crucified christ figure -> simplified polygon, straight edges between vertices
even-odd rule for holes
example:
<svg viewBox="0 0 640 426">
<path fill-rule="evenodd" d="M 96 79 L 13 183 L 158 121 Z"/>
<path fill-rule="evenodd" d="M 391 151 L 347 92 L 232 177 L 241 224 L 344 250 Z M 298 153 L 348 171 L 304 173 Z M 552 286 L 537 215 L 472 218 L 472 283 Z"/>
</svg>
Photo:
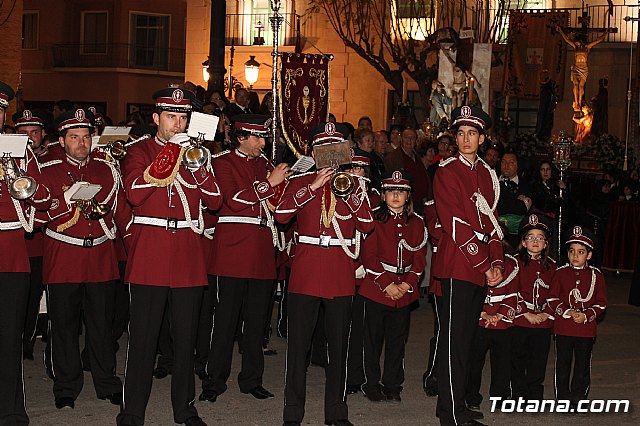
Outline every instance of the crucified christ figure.
<svg viewBox="0 0 640 426">
<path fill-rule="evenodd" d="M 571 38 L 567 36 L 560 26 L 556 26 L 555 28 L 567 43 L 574 49 L 575 55 L 575 62 L 571 69 L 571 80 L 573 84 L 573 94 L 574 98 L 573 105 L 573 110 L 577 113 L 581 113 L 584 94 L 584 89 L 588 76 L 588 56 L 591 49 L 595 46 L 603 41 L 609 33 L 610 29 L 605 30 L 603 34 L 595 40 L 587 44 L 575 37 Z"/>
</svg>

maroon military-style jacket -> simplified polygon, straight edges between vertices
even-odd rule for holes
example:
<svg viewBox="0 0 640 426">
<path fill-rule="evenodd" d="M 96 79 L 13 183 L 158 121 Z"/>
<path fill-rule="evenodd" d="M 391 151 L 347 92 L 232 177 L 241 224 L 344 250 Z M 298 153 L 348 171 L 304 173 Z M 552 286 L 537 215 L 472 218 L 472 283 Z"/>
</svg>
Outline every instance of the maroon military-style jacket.
<svg viewBox="0 0 640 426">
<path fill-rule="evenodd" d="M 266 201 L 276 194 L 267 179 L 268 160 L 263 156 L 253 159 L 235 149 L 218 155 L 212 162 L 223 197 L 223 205 L 217 213 L 218 219 L 213 241 L 217 255 L 213 261 L 211 271 L 213 275 L 230 277 L 268 280 L 276 278 L 274 242 L 274 223 L 272 214 L 268 209 Z M 259 223 L 240 223 L 244 220 L 252 220 Z"/>
<path fill-rule="evenodd" d="M 359 291 L 362 296 L 381 304 L 392 307 L 401 308 L 407 306 L 419 298 L 419 282 L 426 265 L 426 251 L 427 231 L 421 217 L 414 215 L 408 216 L 404 213 L 391 215 L 386 223 L 375 219 L 375 227 L 372 233 L 367 236 L 362 247 L 361 260 L 367 272 Z M 400 284 L 404 281 L 412 287 L 400 300 L 391 300 L 384 291 L 391 283 Z"/>
<path fill-rule="evenodd" d="M 117 264 L 118 260 L 115 243 L 118 229 L 124 229 L 131 220 L 131 210 L 126 201 L 120 175 L 115 164 L 105 158 L 104 153 L 94 152 L 89 156 L 85 165 L 80 165 L 77 161 L 66 156 L 62 159 L 48 161 L 42 168 L 43 175 L 49 184 L 52 197 L 51 209 L 38 215 L 38 220 L 47 223 L 44 233 L 43 284 L 62 283 L 103 282 L 118 279 L 119 275 Z M 110 212 L 101 220 L 86 219 L 77 204 L 73 203 L 67 205 L 63 193 L 76 182 L 81 181 L 102 185 L 95 198 L 98 203 L 110 205 Z"/>
<path fill-rule="evenodd" d="M 175 288 L 204 286 L 208 284 L 204 249 L 201 234 L 204 224 L 199 218 L 204 206 L 214 211 L 221 207 L 222 199 L 213 171 L 209 168 L 203 167 L 193 173 L 180 167 L 174 181 L 167 186 L 157 186 L 144 180 L 145 171 L 154 161 L 163 149 L 165 143 L 154 137 L 149 137 L 130 146 L 122 167 L 122 171 L 127 199 L 133 208 L 134 220 L 127 230 L 128 259 L 125 280 L 135 284 L 170 287 Z M 186 212 L 190 215 L 191 225 L 188 224 Z M 143 224 L 152 221 L 157 225 Z"/>
<path fill-rule="evenodd" d="M 505 255 L 503 281 L 492 287 L 487 285 L 487 294 L 483 306 L 482 311 L 490 315 L 502 314 L 502 319 L 494 326 L 489 326 L 488 329 L 493 330 L 505 330 L 511 326 L 514 318 L 515 318 L 518 301 L 517 293 L 519 269 L 516 259 L 509 255 Z M 478 326 L 485 327 L 486 321 L 480 318 Z"/>
<path fill-rule="evenodd" d="M 316 178 L 316 172 L 290 179 L 275 213 L 276 219 L 283 224 L 297 216 L 298 229 L 297 244 L 289 284 L 289 292 L 325 298 L 330 298 L 354 295 L 356 282 L 354 259 L 346 254 L 343 247 L 338 245 L 338 236 L 333 225 L 325 227 L 322 220 L 323 197 L 329 206 L 331 197 L 329 184 L 315 191 L 311 190 L 310 186 Z M 354 193 L 344 199 L 336 197 L 334 220 L 344 240 L 350 244 L 347 248 L 353 255 L 359 242 L 355 241 L 357 230 L 364 234 L 371 232 L 374 226 L 370 207 L 365 197 L 363 184 L 359 183 Z M 329 244 L 325 248 L 319 243 L 304 243 L 303 240 L 314 241 L 314 239 Z"/>
<path fill-rule="evenodd" d="M 556 270 L 556 263 L 552 259 L 548 259 L 548 269 L 544 269 L 539 260 L 530 259 L 525 267 L 522 257 L 516 256 L 519 268 L 518 293 L 518 305 L 516 315 L 513 321 L 514 325 L 530 328 L 552 328 L 554 316 L 539 324 L 531 324 L 523 315 L 528 312 L 531 313 L 548 312 L 547 307 L 547 299 L 549 295 L 553 277 Z"/>
<path fill-rule="evenodd" d="M 603 274 L 596 268 L 588 265 L 583 268 L 579 269 L 566 264 L 556 270 L 551 283 L 550 293 L 547 301 L 548 305 L 546 312 L 555 317 L 554 324 L 554 333 L 558 335 L 580 337 L 596 337 L 597 321 L 605 312 L 607 303 L 607 296 Z M 587 322 L 583 324 L 576 323 L 566 312 L 571 309 L 583 312 L 586 316 Z"/>
<path fill-rule="evenodd" d="M 494 172 L 479 156 L 473 164 L 460 153 L 442 162 L 435 176 L 434 187 L 435 206 L 442 229 L 442 234 L 438 244 L 438 254 L 435 262 L 436 270 L 440 278 L 451 278 L 468 282 L 481 286 L 485 285 L 485 272 L 492 267 L 503 267 L 503 250 L 496 226 L 488 215 L 493 215 L 497 225 L 497 217 L 495 209 L 499 195 L 499 186 Z M 482 201 L 486 201 L 484 209 L 478 207 Z"/>
<path fill-rule="evenodd" d="M 32 215 L 36 212 L 31 209 L 45 210 L 51 205 L 51 199 L 49 190 L 41 174 L 40 166 L 30 147 L 27 147 L 25 159 L 16 159 L 16 163 L 21 170 L 36 181 L 36 191 L 29 199 L 20 201 L 12 198 L 7 187 L 4 177 L 0 178 L 0 254 L 0 272 L 30 272 L 29 255 L 25 238 L 25 231 L 31 231 L 31 229 L 25 229 L 24 225 L 33 226 Z"/>
<path fill-rule="evenodd" d="M 442 227 L 440 224 L 438 219 L 434 200 L 428 200 L 424 206 L 424 221 L 427 228 L 430 243 L 432 247 L 431 264 L 428 291 L 436 296 L 442 296 L 442 292 L 440 284 L 439 275 L 438 271 L 436 269 L 436 264 L 435 260 L 437 255 L 438 247 L 438 242 L 442 235 Z"/>
<path fill-rule="evenodd" d="M 30 257 L 40 257 L 43 255 L 44 237 L 44 228 L 37 223 L 32 232 L 25 232 L 25 239 L 29 256 Z M 59 144 L 53 144 L 52 147 L 58 147 L 58 149 L 54 149 L 50 148 L 35 156 L 41 168 L 49 161 L 57 158 L 61 158 L 60 151 L 64 157 L 64 153 Z"/>
</svg>

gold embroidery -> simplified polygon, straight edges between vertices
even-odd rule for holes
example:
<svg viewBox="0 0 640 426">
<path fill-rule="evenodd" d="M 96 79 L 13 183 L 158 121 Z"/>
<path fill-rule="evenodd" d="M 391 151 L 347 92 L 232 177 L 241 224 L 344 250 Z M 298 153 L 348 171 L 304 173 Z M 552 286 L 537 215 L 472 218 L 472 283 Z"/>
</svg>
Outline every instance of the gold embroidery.
<svg viewBox="0 0 640 426">
<path fill-rule="evenodd" d="M 336 206 L 336 198 L 332 191 L 325 191 L 327 186 L 323 187 L 323 192 L 321 204 L 321 216 L 323 224 L 326 228 L 330 228 L 332 219 L 334 215 Z M 330 204 L 328 213 L 326 210 L 326 206 L 325 199 L 327 192 L 329 193 L 330 197 Z"/>
</svg>

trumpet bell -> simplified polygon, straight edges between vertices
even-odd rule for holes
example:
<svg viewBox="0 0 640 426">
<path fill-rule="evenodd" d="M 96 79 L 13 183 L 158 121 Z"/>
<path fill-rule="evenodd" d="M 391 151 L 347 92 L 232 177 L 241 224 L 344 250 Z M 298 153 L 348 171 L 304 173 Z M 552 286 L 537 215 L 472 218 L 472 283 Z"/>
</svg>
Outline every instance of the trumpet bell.
<svg viewBox="0 0 640 426">
<path fill-rule="evenodd" d="M 24 200 L 30 197 L 35 193 L 36 189 L 36 184 L 35 180 L 31 177 L 27 176 L 22 176 L 14 179 L 11 183 L 9 187 L 9 191 L 11 196 L 15 199 L 20 200 Z"/>
<path fill-rule="evenodd" d="M 109 155 L 118 161 L 122 160 L 126 155 L 127 151 L 123 140 L 117 140 L 109 143 Z"/>
<path fill-rule="evenodd" d="M 200 145 L 196 145 L 190 147 L 186 149 L 183 155 L 183 161 L 186 168 L 191 171 L 195 171 L 207 163 L 208 159 L 209 161 L 210 154 L 209 150 L 205 148 Z"/>
<path fill-rule="evenodd" d="M 333 193 L 337 196 L 342 197 L 350 195 L 353 191 L 355 186 L 355 182 L 353 178 L 350 174 L 343 172 L 339 172 L 334 175 L 331 180 L 330 186 Z"/>
<path fill-rule="evenodd" d="M 98 203 L 95 198 L 91 200 L 89 209 L 88 218 L 92 220 L 98 220 L 104 218 L 109 213 L 111 208 L 110 205 Z"/>
</svg>

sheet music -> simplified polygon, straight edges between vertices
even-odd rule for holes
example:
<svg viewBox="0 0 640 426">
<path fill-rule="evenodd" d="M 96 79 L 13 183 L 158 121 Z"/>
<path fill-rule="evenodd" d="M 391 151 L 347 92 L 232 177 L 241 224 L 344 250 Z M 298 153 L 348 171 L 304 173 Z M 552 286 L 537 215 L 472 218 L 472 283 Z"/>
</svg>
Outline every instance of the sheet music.
<svg viewBox="0 0 640 426">
<path fill-rule="evenodd" d="M 14 158 L 24 158 L 26 153 L 26 149 L 29 139 L 27 135 L 17 134 L 0 134 L 0 156 L 7 154 Z"/>
<path fill-rule="evenodd" d="M 77 182 L 69 189 L 73 190 L 73 186 L 77 188 L 70 198 L 72 201 L 79 200 L 89 200 L 93 198 L 101 190 L 102 186 L 98 184 L 93 184 L 86 182 Z"/>
<path fill-rule="evenodd" d="M 219 117 L 213 115 L 196 112 L 192 112 L 187 133 L 189 137 L 197 139 L 200 134 L 204 135 L 204 140 L 213 141 L 218 127 Z"/>
<path fill-rule="evenodd" d="M 302 173 L 306 172 L 312 168 L 315 164 L 315 162 L 313 158 L 308 156 L 301 156 L 291 168 L 292 171 L 296 173 Z"/>
</svg>

